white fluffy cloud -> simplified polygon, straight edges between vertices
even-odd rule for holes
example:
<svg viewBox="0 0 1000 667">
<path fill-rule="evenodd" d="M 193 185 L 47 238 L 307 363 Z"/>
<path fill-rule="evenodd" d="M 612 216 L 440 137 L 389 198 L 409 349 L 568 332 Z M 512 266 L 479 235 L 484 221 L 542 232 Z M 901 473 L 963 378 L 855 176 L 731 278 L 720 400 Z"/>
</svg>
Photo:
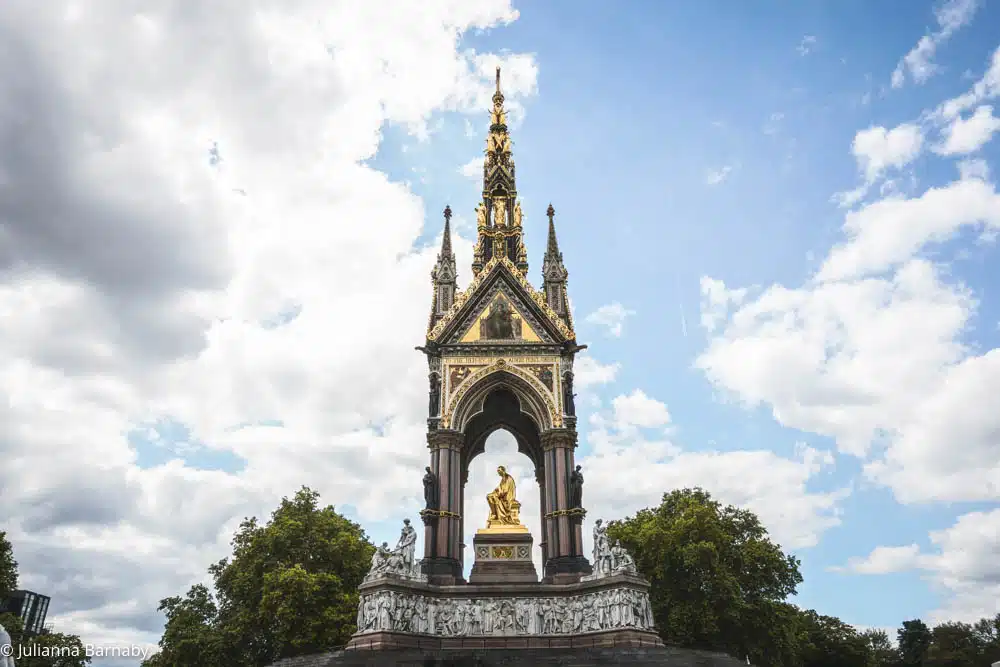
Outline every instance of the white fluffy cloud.
<svg viewBox="0 0 1000 667">
<path fill-rule="evenodd" d="M 624 307 L 621 303 L 614 302 L 602 306 L 593 312 L 586 316 L 585 321 L 589 323 L 605 327 L 610 335 L 616 337 L 621 337 L 623 330 L 625 320 L 629 317 L 635 315 L 635 311 L 630 310 Z"/>
<path fill-rule="evenodd" d="M 977 108 L 973 114 L 966 119 L 956 116 L 944 131 L 945 138 L 941 145 L 936 147 L 935 152 L 944 155 L 963 155 L 977 151 L 990 141 L 994 133 L 1000 129 L 1000 118 L 993 116 L 993 106 L 984 105 Z"/>
<path fill-rule="evenodd" d="M 923 36 L 913 48 L 901 60 L 892 74 L 891 81 L 892 88 L 899 88 L 903 86 L 908 75 L 914 83 L 923 84 L 940 69 L 933 61 L 938 47 L 948 40 L 955 32 L 970 22 L 981 4 L 979 0 L 946 0 L 935 9 L 935 18 L 939 28 L 934 32 Z"/>
<path fill-rule="evenodd" d="M 797 549 L 815 545 L 824 531 L 839 524 L 839 503 L 850 491 L 844 488 L 825 492 L 812 490 L 816 477 L 833 462 L 831 454 L 803 445 L 797 445 L 795 458 L 785 458 L 766 450 L 716 451 L 687 451 L 673 441 L 671 420 L 666 405 L 637 389 L 612 399 L 609 409 L 595 411 L 590 421 L 589 454 L 577 458 L 586 475 L 585 504 L 592 508 L 600 507 L 609 512 L 605 518 L 616 518 L 646 507 L 657 506 L 665 490 L 699 486 L 710 490 L 718 501 L 750 508 L 756 512 L 775 538 L 786 548 Z M 586 544 L 590 545 L 591 535 L 586 535 Z"/>
<path fill-rule="evenodd" d="M 410 330 L 419 339 L 429 308 L 427 281 L 435 249 L 413 249 L 426 218 L 422 202 L 404 186 L 360 163 L 376 153 L 384 123 L 401 124 L 422 141 L 433 133 L 433 113 L 482 111 L 489 106 L 495 64 L 503 63 L 505 92 L 516 110 L 520 96 L 534 92 L 537 69 L 530 55 L 476 53 L 459 44 L 460 35 L 517 19 L 507 0 L 471 3 L 233 2 L 137 9 L 125 1 L 72 6 L 17 0 L 0 4 L 0 219 L 5 222 L 0 244 L 0 391 L 11 399 L 0 407 L 0 520 L 14 542 L 26 586 L 53 595 L 52 622 L 94 643 L 156 642 L 161 628 L 156 602 L 205 577 L 205 566 L 229 552 L 228 541 L 240 517 L 267 514 L 280 496 L 309 483 L 330 503 L 353 505 L 364 522 L 395 517 L 417 506 L 423 461 L 425 361 L 395 333 Z M 202 470 L 179 459 L 140 467 L 130 440 L 166 440 L 164 424 L 186 428 L 184 456 L 244 458 L 243 471 Z M 459 255 L 468 256 L 468 241 L 457 239 Z"/>
<path fill-rule="evenodd" d="M 972 512 L 961 516 L 951 527 L 929 533 L 933 550 L 924 553 L 916 544 L 894 547 L 877 546 L 867 557 L 850 559 L 847 565 L 837 570 L 862 574 L 882 574 L 915 570 L 925 572 L 935 584 L 950 597 L 948 605 L 932 614 L 932 622 L 955 621 L 973 621 L 996 614 L 996 601 L 1000 596 L 1000 562 L 996 557 L 1000 544 L 1000 509 L 987 512 Z"/>
</svg>

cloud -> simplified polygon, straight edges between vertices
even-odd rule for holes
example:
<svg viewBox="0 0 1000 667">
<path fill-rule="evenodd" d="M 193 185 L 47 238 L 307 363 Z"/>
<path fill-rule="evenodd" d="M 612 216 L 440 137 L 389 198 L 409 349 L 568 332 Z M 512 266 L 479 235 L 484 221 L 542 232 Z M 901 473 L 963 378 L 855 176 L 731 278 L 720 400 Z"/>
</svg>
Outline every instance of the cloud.
<svg viewBox="0 0 1000 667">
<path fill-rule="evenodd" d="M 484 160 L 481 156 L 470 160 L 459 168 L 458 170 L 460 174 L 469 179 L 474 180 L 482 179 Z"/>
<path fill-rule="evenodd" d="M 17 106 L 0 103 L 0 211 L 5 233 L 0 243 L 0 392 L 12 399 L 0 405 L 0 517 L 22 564 L 23 585 L 54 596 L 50 616 L 57 630 L 78 633 L 91 643 L 155 643 L 163 626 L 156 602 L 206 578 L 205 566 L 230 552 L 228 541 L 242 516 L 266 516 L 280 498 L 306 483 L 368 525 L 416 510 L 424 455 L 411 444 L 424 439 L 425 362 L 397 333 L 422 336 L 430 303 L 426 280 L 437 248 L 416 249 L 425 215 L 423 204 L 408 188 L 363 164 L 378 151 L 383 125 L 394 124 L 423 140 L 432 135 L 442 111 L 481 115 L 492 95 L 494 65 L 503 62 L 505 92 L 513 108 L 535 90 L 536 65 L 530 55 L 477 53 L 460 42 L 464 32 L 508 24 L 518 16 L 505 0 L 415 8 L 404 1 L 390 7 L 298 0 L 280 4 L 219 1 L 184 13 L 149 6 L 138 16 L 128 2 L 105 2 L 76 13 L 25 0 L 0 3 L 0 80 Z M 184 427 L 183 447 L 148 444 L 148 425 L 169 422 Z M 472 244 L 459 236 L 455 249 L 468 265 Z M 195 458 L 232 461 L 212 466 Z"/>
<path fill-rule="evenodd" d="M 959 161 L 958 166 L 961 180 L 979 179 L 985 181 L 989 179 L 990 172 L 988 163 L 981 159 L 966 159 Z"/>
<path fill-rule="evenodd" d="M 993 106 L 984 105 L 977 108 L 967 120 L 957 115 L 944 130 L 945 141 L 934 149 L 936 153 L 944 156 L 969 154 L 977 151 L 990 141 L 994 133 L 1000 129 L 1000 118 L 993 116 Z"/>
<path fill-rule="evenodd" d="M 940 69 L 933 61 L 938 48 L 943 44 L 959 29 L 970 23 L 981 3 L 977 0 L 945 0 L 934 12 L 938 28 L 935 32 L 923 36 L 913 48 L 899 62 L 891 77 L 892 88 L 901 88 L 905 83 L 907 75 L 915 84 L 923 84 Z"/>
<path fill-rule="evenodd" d="M 705 181 L 707 185 L 713 186 L 724 182 L 732 171 L 733 167 L 729 165 L 726 165 L 716 170 L 710 170 L 707 172 Z"/>
<path fill-rule="evenodd" d="M 852 152 L 864 181 L 853 190 L 834 195 L 833 200 L 843 207 L 850 207 L 861 201 L 875 183 L 890 169 L 899 169 L 909 164 L 918 157 L 923 146 L 923 130 L 919 125 L 912 123 L 904 123 L 890 130 L 880 126 L 873 126 L 858 132 L 852 143 Z"/>
<path fill-rule="evenodd" d="M 972 622 L 996 614 L 996 601 L 1000 595 L 1000 565 L 995 556 L 1000 547 L 1000 509 L 987 512 L 972 512 L 961 515 L 951 527 L 930 533 L 930 541 L 935 550 L 924 552 L 915 544 L 896 547 L 878 546 L 866 557 L 849 559 L 847 566 L 835 569 L 840 571 L 874 575 L 917 570 L 926 573 L 945 597 L 944 606 L 931 612 L 931 622 L 958 621 Z"/>
<path fill-rule="evenodd" d="M 589 354 L 582 354 L 574 361 L 574 387 L 581 390 L 606 384 L 614 381 L 620 368 L 620 364 L 603 364 L 595 360 Z"/>
<path fill-rule="evenodd" d="M 846 488 L 821 493 L 812 489 L 816 476 L 833 462 L 830 455 L 803 445 L 796 446 L 795 458 L 785 458 L 765 450 L 717 451 L 687 451 L 673 442 L 670 436 L 672 425 L 669 412 L 665 404 L 639 390 L 613 398 L 609 409 L 598 410 L 591 416 L 587 455 L 577 458 L 586 475 L 585 500 L 587 506 L 603 508 L 609 518 L 632 514 L 640 508 L 657 506 L 665 490 L 698 486 L 706 489 L 722 502 L 750 508 L 757 513 L 776 539 L 788 548 L 799 549 L 815 545 L 824 531 L 839 524 L 840 502 L 850 493 Z M 592 535 L 584 537 L 589 552 Z"/>
<path fill-rule="evenodd" d="M 600 307 L 595 311 L 586 316 L 585 321 L 592 324 L 606 327 L 610 335 L 616 337 L 621 337 L 623 330 L 625 319 L 630 316 L 635 315 L 635 311 L 626 309 L 622 304 L 615 302 Z"/>
<path fill-rule="evenodd" d="M 805 56 L 809 54 L 815 46 L 817 42 L 817 38 L 812 35 L 804 35 L 796 49 L 800 56 Z"/>
</svg>

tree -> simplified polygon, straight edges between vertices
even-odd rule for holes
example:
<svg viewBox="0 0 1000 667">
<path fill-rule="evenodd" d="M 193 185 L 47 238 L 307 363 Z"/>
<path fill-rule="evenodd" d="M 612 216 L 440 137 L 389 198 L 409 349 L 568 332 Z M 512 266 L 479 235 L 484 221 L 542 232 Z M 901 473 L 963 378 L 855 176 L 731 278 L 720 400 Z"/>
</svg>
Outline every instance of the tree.
<svg viewBox="0 0 1000 667">
<path fill-rule="evenodd" d="M 932 639 L 931 631 L 923 621 L 916 619 L 903 622 L 902 626 L 897 633 L 901 662 L 906 667 L 919 667 L 924 664 Z"/>
<path fill-rule="evenodd" d="M 167 615 L 164 634 L 160 641 L 160 652 L 145 661 L 145 667 L 214 667 L 233 664 L 264 666 L 279 659 L 323 651 L 346 643 L 355 630 L 359 597 L 357 589 L 369 567 L 374 548 L 360 527 L 336 512 L 333 506 L 319 508 L 318 493 L 303 487 L 291 500 L 284 498 L 265 526 L 253 518 L 244 519 L 232 541 L 233 554 L 208 568 L 214 580 L 214 597 L 206 586 L 193 586 L 184 598 L 164 598 L 159 608 Z"/>
<path fill-rule="evenodd" d="M 85 667 L 91 663 L 91 658 L 87 653 L 79 636 L 59 633 L 44 633 L 27 640 L 22 640 L 22 655 L 28 656 L 17 661 L 17 667 Z"/>
<path fill-rule="evenodd" d="M 898 651 L 891 641 L 885 630 L 869 629 L 860 634 L 866 645 L 868 654 L 868 667 L 893 667 L 899 663 L 900 657 Z"/>
<path fill-rule="evenodd" d="M 793 613 L 782 603 L 802 581 L 797 558 L 786 554 L 768 538 L 767 532 L 753 512 L 719 504 L 703 489 L 684 489 L 665 494 L 659 507 L 638 512 L 635 516 L 609 524 L 608 535 L 632 552 L 639 570 L 651 581 L 650 599 L 656 624 L 665 642 L 678 646 L 724 651 L 743 659 L 746 655 L 758 664 L 793 665 L 795 648 L 788 624 Z"/>
<path fill-rule="evenodd" d="M 995 662 L 1000 661 L 1000 613 L 992 618 L 983 618 L 974 625 L 974 632 L 982 648 L 983 652 L 982 663 L 985 665 L 990 665 Z"/>
<path fill-rule="evenodd" d="M 18 588 L 18 566 L 17 562 L 14 558 L 12 546 L 7 537 L 5 531 L 0 531 L 0 601 L 6 599 L 10 593 Z"/>
<path fill-rule="evenodd" d="M 869 661 L 868 642 L 851 626 L 834 617 L 821 615 L 812 610 L 800 612 L 799 622 L 801 630 L 800 637 L 800 654 L 803 667 L 868 667 Z"/>
</svg>

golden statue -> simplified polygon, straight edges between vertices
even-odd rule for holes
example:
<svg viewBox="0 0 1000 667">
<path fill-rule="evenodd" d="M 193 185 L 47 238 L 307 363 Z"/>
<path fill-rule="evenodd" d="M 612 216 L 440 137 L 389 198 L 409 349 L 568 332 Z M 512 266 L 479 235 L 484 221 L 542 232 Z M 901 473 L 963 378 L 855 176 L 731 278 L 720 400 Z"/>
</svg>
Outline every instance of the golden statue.
<svg viewBox="0 0 1000 667">
<path fill-rule="evenodd" d="M 486 212 L 485 206 L 482 203 L 477 206 L 475 210 L 477 218 L 477 227 L 482 228 L 486 227 L 487 223 Z"/>
<path fill-rule="evenodd" d="M 506 226 L 506 202 L 502 197 L 498 197 L 493 200 L 494 209 L 493 212 L 493 225 L 496 227 L 501 227 Z"/>
<path fill-rule="evenodd" d="M 513 225 L 516 229 L 522 226 L 522 212 L 520 202 L 516 202 L 515 205 L 513 215 Z"/>
<path fill-rule="evenodd" d="M 490 509 L 490 513 L 487 522 L 487 530 L 492 529 L 513 530 L 517 531 L 526 530 L 520 522 L 519 514 L 520 504 L 516 499 L 515 494 L 516 488 L 514 478 L 508 474 L 504 466 L 497 467 L 497 472 L 501 479 L 497 487 L 486 496 Z"/>
</svg>

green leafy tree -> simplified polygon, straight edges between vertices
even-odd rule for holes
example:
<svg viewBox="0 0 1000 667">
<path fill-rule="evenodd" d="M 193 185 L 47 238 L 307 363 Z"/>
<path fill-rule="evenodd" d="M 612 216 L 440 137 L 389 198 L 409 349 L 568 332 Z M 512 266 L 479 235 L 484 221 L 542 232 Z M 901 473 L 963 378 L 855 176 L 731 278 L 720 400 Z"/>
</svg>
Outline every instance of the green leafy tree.
<svg viewBox="0 0 1000 667">
<path fill-rule="evenodd" d="M 18 566 L 17 562 L 14 558 L 12 546 L 7 537 L 5 531 L 0 531 L 0 601 L 6 598 L 10 593 L 18 588 Z"/>
<path fill-rule="evenodd" d="M 981 664 L 988 665 L 984 658 L 986 646 L 971 624 L 956 622 L 948 622 L 937 625 L 931 632 L 931 643 L 927 652 L 926 665 L 936 667 L 974 667 Z"/>
<path fill-rule="evenodd" d="M 868 667 L 894 667 L 899 664 L 900 658 L 899 653 L 885 630 L 869 629 L 860 634 L 866 645 L 868 654 Z"/>
<path fill-rule="evenodd" d="M 834 617 L 821 615 L 811 609 L 800 613 L 799 625 L 801 629 L 800 640 L 800 654 L 803 667 L 868 667 L 869 661 L 868 642 L 851 626 Z"/>
<path fill-rule="evenodd" d="M 332 506 L 320 508 L 318 493 L 304 487 L 292 499 L 284 498 L 265 526 L 253 518 L 243 520 L 232 542 L 233 554 L 208 568 L 214 580 L 214 597 L 205 586 L 193 586 L 185 598 L 166 598 L 160 605 L 167 618 L 159 653 L 146 660 L 145 667 L 212 667 L 235 664 L 260 667 L 283 658 L 318 652 L 345 644 L 354 632 L 359 598 L 357 589 L 367 571 L 374 549 L 361 527 L 337 513 Z"/>
<path fill-rule="evenodd" d="M 974 631 L 983 649 L 983 657 L 982 661 L 984 665 L 990 665 L 995 662 L 1000 661 L 1000 613 L 992 618 L 983 618 L 974 625 Z"/>
<path fill-rule="evenodd" d="M 918 619 L 903 622 L 902 626 L 897 633 L 901 662 L 904 667 L 921 667 L 925 662 L 932 639 L 932 633 L 926 624 Z"/>
<path fill-rule="evenodd" d="M 25 657 L 17 661 L 17 667 L 85 667 L 91 663 L 91 657 L 86 653 L 85 648 L 79 636 L 59 633 L 44 633 L 27 640 L 22 640 L 22 652 Z"/>
<path fill-rule="evenodd" d="M 747 656 L 756 663 L 779 666 L 795 664 L 795 647 L 789 623 L 792 612 L 781 604 L 802 581 L 797 558 L 784 554 L 779 546 L 771 541 L 759 519 L 750 511 L 720 504 L 702 489 L 684 489 L 665 494 L 659 507 L 643 510 L 623 521 L 610 523 L 608 537 L 632 551 L 639 569 L 651 582 L 650 596 L 655 622 L 665 642 L 676 646 L 724 651 L 742 659 Z"/>
</svg>

